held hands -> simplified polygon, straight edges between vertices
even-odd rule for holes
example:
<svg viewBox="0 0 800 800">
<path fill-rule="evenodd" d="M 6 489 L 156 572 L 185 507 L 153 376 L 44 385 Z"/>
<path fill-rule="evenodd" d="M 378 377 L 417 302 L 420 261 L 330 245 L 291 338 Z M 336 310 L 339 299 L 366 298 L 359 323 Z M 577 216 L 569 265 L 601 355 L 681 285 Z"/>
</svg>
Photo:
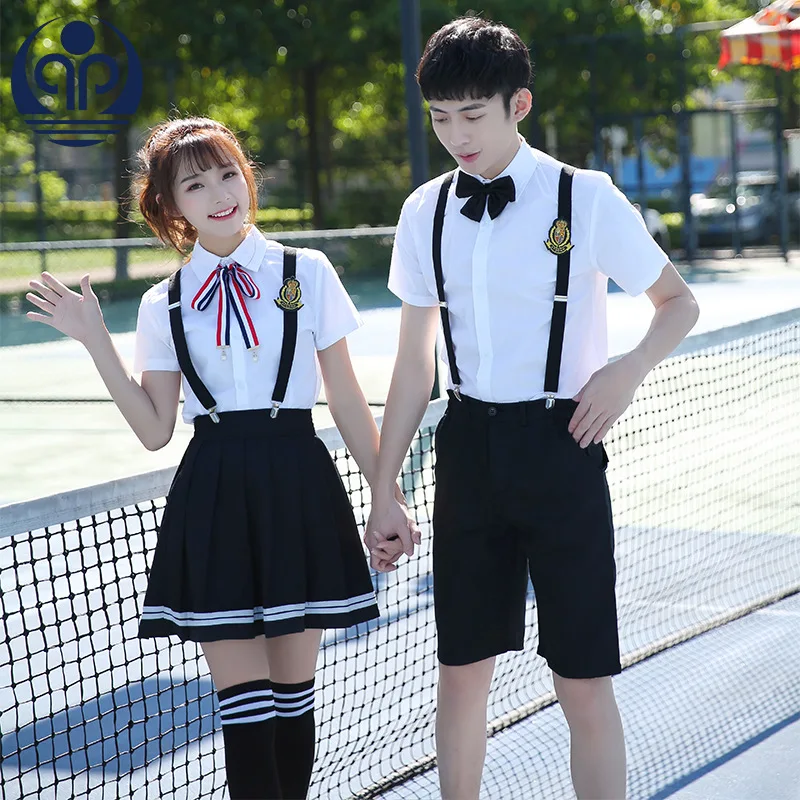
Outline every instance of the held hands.
<svg viewBox="0 0 800 800">
<path fill-rule="evenodd" d="M 380 572 L 390 572 L 397 569 L 396 563 L 403 554 L 413 556 L 414 546 L 421 544 L 421 533 L 408 509 L 402 491 L 395 485 L 394 499 L 384 506 L 374 501 L 364 537 L 364 543 L 370 553 L 370 566 Z"/>
<path fill-rule="evenodd" d="M 85 345 L 96 334 L 105 330 L 103 318 L 97 297 L 91 288 L 88 274 L 81 279 L 81 294 L 74 292 L 48 272 L 44 272 L 41 277 L 42 281 L 31 280 L 29 284 L 32 290 L 26 295 L 26 299 L 46 313 L 29 312 L 25 315 L 31 320 L 44 323 Z"/>
<path fill-rule="evenodd" d="M 593 442 L 600 442 L 614 423 L 624 412 L 630 404 L 636 389 L 644 378 L 643 370 L 637 361 L 636 356 L 631 353 L 609 364 L 596 371 L 583 388 L 574 398 L 578 403 L 568 427 L 569 432 L 582 448 Z"/>
</svg>

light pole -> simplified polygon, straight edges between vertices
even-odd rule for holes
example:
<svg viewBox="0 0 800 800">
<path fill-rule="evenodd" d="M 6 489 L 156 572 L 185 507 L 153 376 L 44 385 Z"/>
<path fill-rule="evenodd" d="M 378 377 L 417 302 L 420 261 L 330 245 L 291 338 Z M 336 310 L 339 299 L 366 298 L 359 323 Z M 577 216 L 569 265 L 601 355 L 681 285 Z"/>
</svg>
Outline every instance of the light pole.
<svg viewBox="0 0 800 800">
<path fill-rule="evenodd" d="M 402 54 L 405 71 L 405 92 L 408 115 L 408 132 L 412 177 L 412 189 L 416 188 L 428 180 L 429 168 L 426 132 L 424 127 L 421 97 L 415 75 L 420 56 L 420 17 L 418 0 L 400 0 L 402 43 Z"/>
<path fill-rule="evenodd" d="M 402 53 L 405 75 L 405 93 L 408 116 L 408 133 L 412 180 L 412 190 L 426 182 L 429 176 L 429 165 L 426 133 L 423 118 L 422 100 L 415 76 L 421 53 L 419 0 L 400 0 L 402 45 Z M 435 376 L 431 396 L 432 400 L 440 397 L 438 358 L 438 353 L 435 358 Z"/>
</svg>

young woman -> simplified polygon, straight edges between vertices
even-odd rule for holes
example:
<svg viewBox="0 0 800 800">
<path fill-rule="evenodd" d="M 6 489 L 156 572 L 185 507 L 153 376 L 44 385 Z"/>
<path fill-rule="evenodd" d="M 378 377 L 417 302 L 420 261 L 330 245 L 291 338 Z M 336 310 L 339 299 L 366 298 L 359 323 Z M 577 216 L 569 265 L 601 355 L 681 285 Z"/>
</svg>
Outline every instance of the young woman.
<svg viewBox="0 0 800 800">
<path fill-rule="evenodd" d="M 227 777 L 231 798 L 305 798 L 315 755 L 314 676 L 322 629 L 346 627 L 379 616 L 352 509 L 327 448 L 315 435 L 311 412 L 323 377 L 331 413 L 366 479 L 375 478 L 379 433 L 353 373 L 345 338 L 362 323 L 329 260 L 319 251 L 289 248 L 268 240 L 255 228 L 256 186 L 252 168 L 233 132 L 213 120 L 193 118 L 169 121 L 154 128 L 139 155 L 138 203 L 145 220 L 160 239 L 189 257 L 182 269 L 144 293 L 136 332 L 135 380 L 113 346 L 87 275 L 78 295 L 46 272 L 27 298 L 42 311 L 27 314 L 84 344 L 120 411 L 145 447 L 155 451 L 171 440 L 182 383 L 185 399 L 182 418 L 196 429 L 168 493 L 140 624 L 140 637 L 173 636 L 201 643 L 218 695 L 224 736 Z"/>
</svg>

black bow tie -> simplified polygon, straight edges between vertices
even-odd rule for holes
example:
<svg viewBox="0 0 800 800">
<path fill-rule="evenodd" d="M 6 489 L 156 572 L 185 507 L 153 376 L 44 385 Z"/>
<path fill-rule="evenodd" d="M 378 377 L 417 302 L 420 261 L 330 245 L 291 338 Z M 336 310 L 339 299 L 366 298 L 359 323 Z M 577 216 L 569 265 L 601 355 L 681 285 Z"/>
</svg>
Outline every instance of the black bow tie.
<svg viewBox="0 0 800 800">
<path fill-rule="evenodd" d="M 461 213 L 476 222 L 480 222 L 488 201 L 488 209 L 491 219 L 495 219 L 503 210 L 508 203 L 515 201 L 515 185 L 513 179 L 509 176 L 496 179 L 487 184 L 464 172 L 459 172 L 455 191 L 458 198 L 469 197 L 467 201 L 461 209 Z"/>
</svg>

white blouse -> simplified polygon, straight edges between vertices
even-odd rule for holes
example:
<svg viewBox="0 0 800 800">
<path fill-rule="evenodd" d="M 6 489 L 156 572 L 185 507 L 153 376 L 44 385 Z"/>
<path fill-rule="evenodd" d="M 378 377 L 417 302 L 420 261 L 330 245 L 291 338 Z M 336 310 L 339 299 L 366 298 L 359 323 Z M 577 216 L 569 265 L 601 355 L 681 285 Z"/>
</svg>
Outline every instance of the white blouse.
<svg viewBox="0 0 800 800">
<path fill-rule="evenodd" d="M 181 309 L 189 352 L 196 371 L 217 402 L 218 412 L 270 408 L 276 380 L 282 343 L 284 311 L 275 304 L 283 283 L 283 248 L 276 242 L 266 238 L 252 226 L 245 239 L 229 257 L 221 258 L 207 251 L 198 243 L 181 272 Z M 302 307 L 295 312 L 298 316 L 297 344 L 286 396 L 281 407 L 311 409 L 317 400 L 322 385 L 316 351 L 326 349 L 359 327 L 362 321 L 331 263 L 322 252 L 304 248 L 297 251 L 296 277 L 300 285 Z M 256 359 L 247 349 L 238 324 L 231 324 L 230 343 L 224 358 L 216 344 L 217 324 L 217 303 L 213 302 L 203 312 L 191 308 L 193 298 L 219 264 L 235 262 L 243 267 L 260 290 L 260 298 L 244 300 L 260 342 Z M 145 292 L 140 305 L 136 333 L 134 371 L 180 371 L 170 328 L 168 308 L 168 282 L 167 278 Z M 196 415 L 207 413 L 183 376 L 182 382 L 184 395 L 183 420 L 189 424 Z"/>
</svg>

